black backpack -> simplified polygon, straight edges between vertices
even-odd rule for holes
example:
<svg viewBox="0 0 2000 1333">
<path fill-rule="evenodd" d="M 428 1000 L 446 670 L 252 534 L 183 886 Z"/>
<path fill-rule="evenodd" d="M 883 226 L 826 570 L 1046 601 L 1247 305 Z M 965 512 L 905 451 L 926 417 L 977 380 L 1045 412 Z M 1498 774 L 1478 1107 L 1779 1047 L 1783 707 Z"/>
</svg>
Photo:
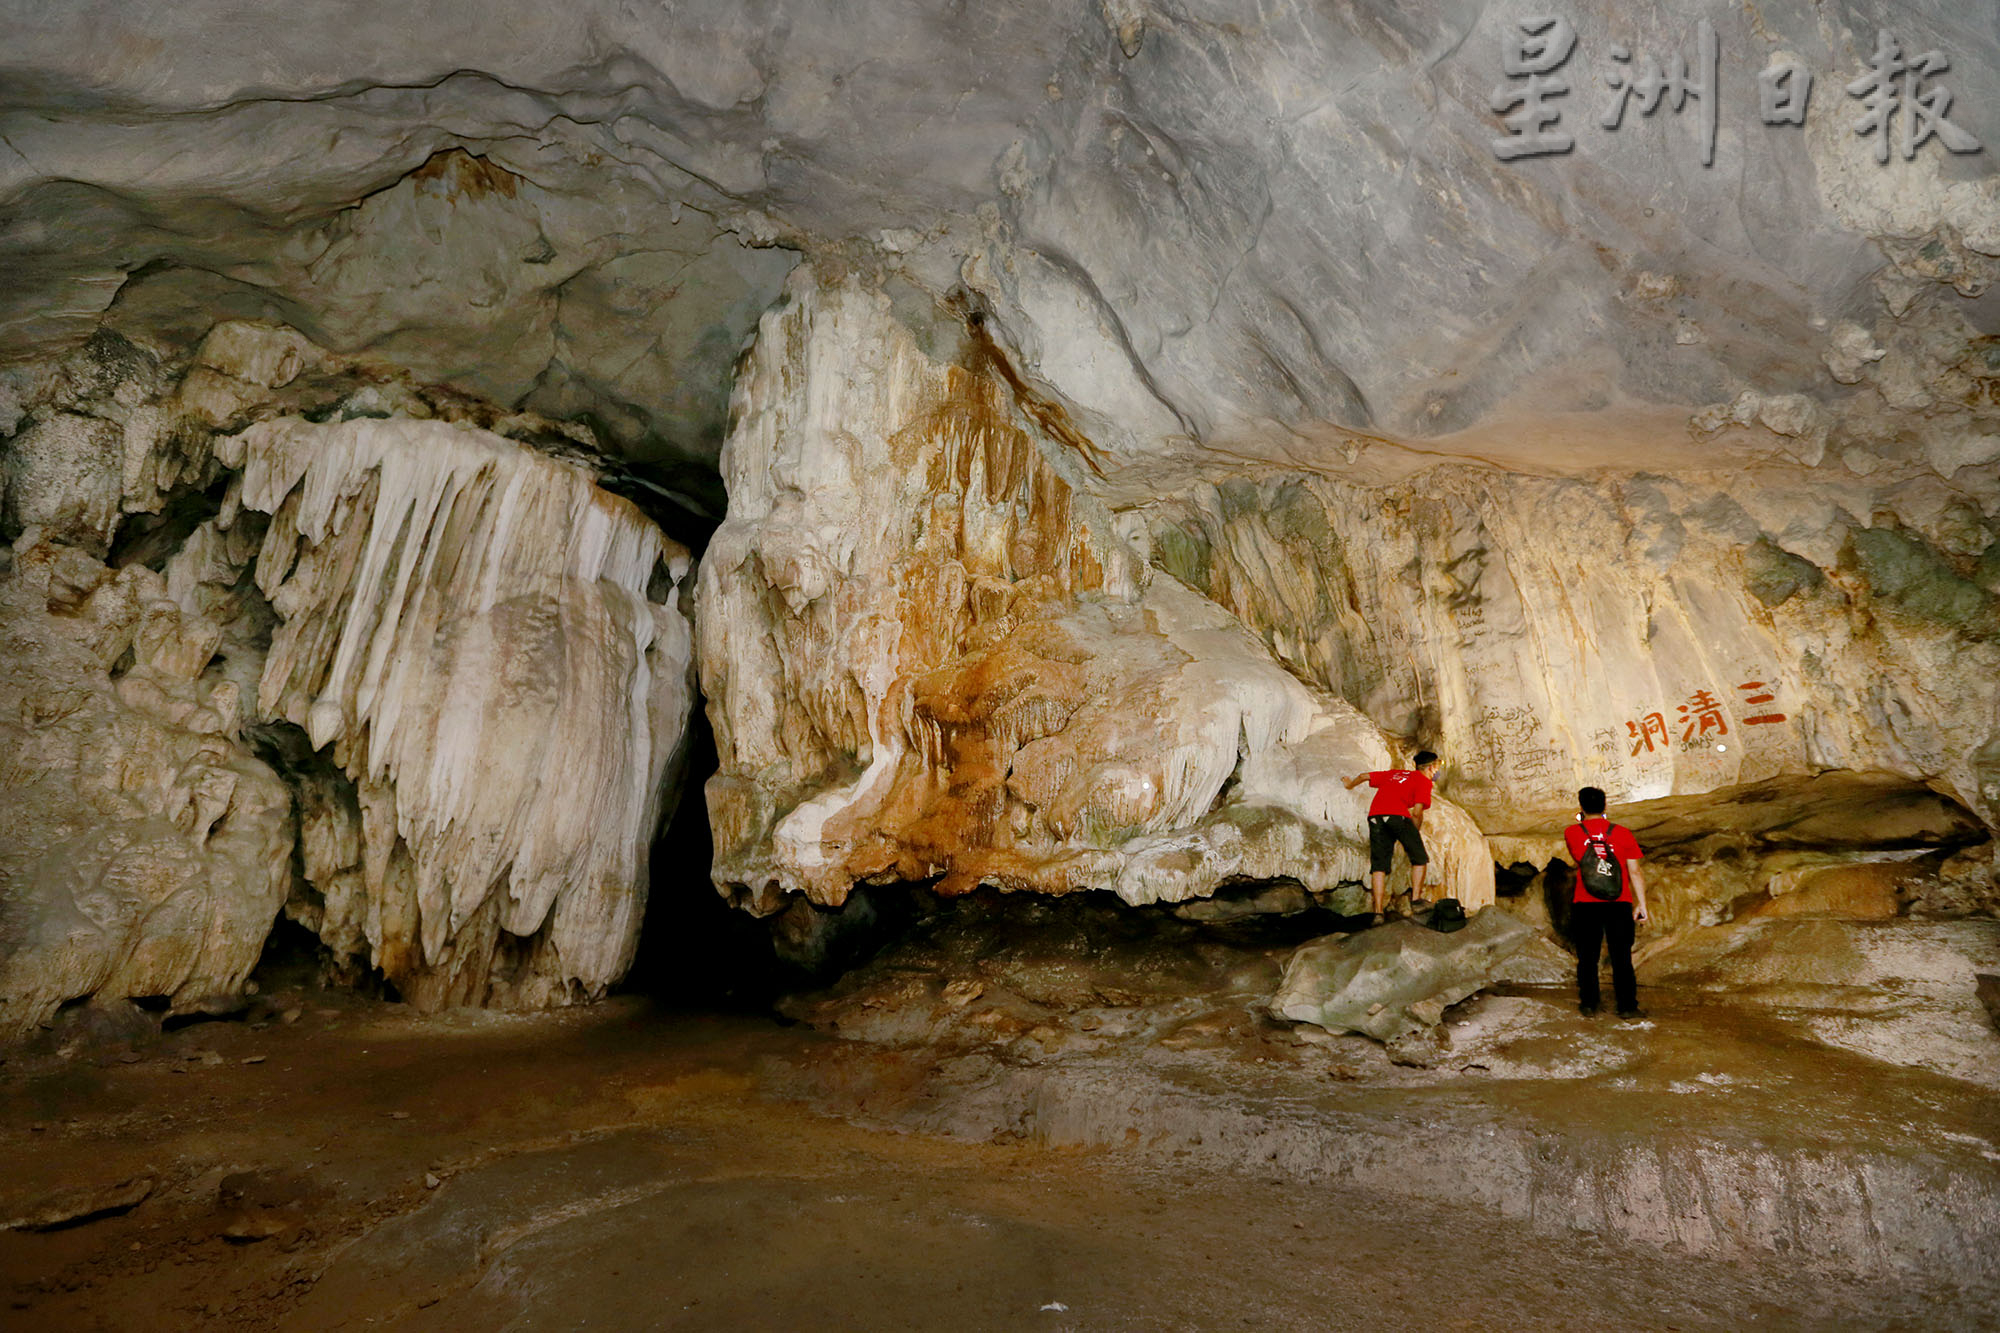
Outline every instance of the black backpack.
<svg viewBox="0 0 2000 1333">
<path fill-rule="evenodd" d="M 1463 928 L 1466 924 L 1467 918 L 1462 906 L 1456 898 L 1446 897 L 1438 900 L 1433 907 L 1428 922 L 1430 928 L 1439 932 L 1450 933 Z"/>
<path fill-rule="evenodd" d="M 1578 874 L 1581 885 L 1591 897 L 1604 901 L 1615 901 L 1622 897 L 1624 890 L 1623 874 L 1611 845 L 1610 836 L 1613 826 L 1608 826 L 1603 833 L 1594 833 L 1584 828 L 1584 847 L 1578 858 Z"/>
</svg>

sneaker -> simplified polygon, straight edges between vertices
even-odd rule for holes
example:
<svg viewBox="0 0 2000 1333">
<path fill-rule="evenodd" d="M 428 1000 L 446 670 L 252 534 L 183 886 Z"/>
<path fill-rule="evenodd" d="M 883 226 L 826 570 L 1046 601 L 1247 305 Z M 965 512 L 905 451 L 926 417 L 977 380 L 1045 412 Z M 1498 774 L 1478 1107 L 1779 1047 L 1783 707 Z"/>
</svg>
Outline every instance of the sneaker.
<svg viewBox="0 0 2000 1333">
<path fill-rule="evenodd" d="M 1599 1006 L 1594 1004 L 1580 1004 L 1578 1010 L 1581 1016 L 1586 1017 L 1595 1017 L 1600 1011 Z"/>
<path fill-rule="evenodd" d="M 1380 912 L 1376 912 L 1370 914 L 1370 927 L 1378 927 L 1385 924 L 1385 914 Z"/>
<path fill-rule="evenodd" d="M 1633 1021 L 1646 1018 L 1645 1010 L 1635 1007 L 1618 1009 L 1617 1016 L 1620 1020 Z"/>
</svg>

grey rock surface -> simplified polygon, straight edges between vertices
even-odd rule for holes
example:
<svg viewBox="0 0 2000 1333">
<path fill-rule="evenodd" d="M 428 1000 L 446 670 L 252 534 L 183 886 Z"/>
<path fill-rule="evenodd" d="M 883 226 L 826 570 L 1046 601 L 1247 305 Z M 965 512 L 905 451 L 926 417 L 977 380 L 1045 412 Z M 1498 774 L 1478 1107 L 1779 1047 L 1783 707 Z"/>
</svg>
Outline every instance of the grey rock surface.
<svg viewBox="0 0 2000 1333">
<path fill-rule="evenodd" d="M 1647 446 L 1709 404 L 1762 450 L 1961 467 L 1991 456 L 1993 430 L 1936 384 L 1966 334 L 2000 329 L 1987 289 L 2000 248 L 1993 152 L 1949 152 L 1942 139 L 1879 163 L 1846 92 L 1888 26 L 1909 53 L 1946 52 L 1955 142 L 2000 143 L 2000 34 L 1941 0 L 1900 7 L 1689 0 L 1643 16 L 1598 0 L 1562 11 L 1577 40 L 1555 69 L 1566 154 L 1507 158 L 1500 102 L 1527 82 L 1505 68 L 1522 13 L 1476 0 L 1242 7 L 1208 0 L 958 8 L 702 0 L 653 9 L 592 0 L 555 10 L 526 2 L 246 10 L 225 0 L 158 7 L 8 2 L 0 156 L 6 341 L 18 352 L 81 338 L 112 305 L 157 328 L 217 306 L 289 320 L 340 351 L 368 351 L 486 395 L 593 414 L 639 451 L 710 454 L 719 440 L 721 375 L 796 249 L 840 270 L 896 275 L 936 294 L 962 286 L 987 305 L 1038 376 L 1106 443 L 1146 456 L 1224 440 L 1326 464 L 1354 431 L 1429 439 L 1471 430 L 1499 449 L 1528 422 L 1545 458 Z M 1695 58 L 1702 22 L 1714 25 L 1720 86 L 1684 107 L 1607 126 L 1615 42 L 1662 61 Z M 1802 125 L 1760 119 L 1757 77 L 1790 59 L 1817 80 Z M 1703 165 L 1701 125 L 1714 112 L 1713 164 Z M 1906 440 L 1894 421 L 1930 423 Z"/>
<path fill-rule="evenodd" d="M 1535 938 L 1533 930 L 1506 913 L 1490 908 L 1472 914 L 1463 930 L 1443 934 L 1406 919 L 1349 935 L 1333 936 L 1301 946 L 1286 965 L 1283 979 L 1269 1006 L 1275 1015 L 1296 1023 L 1310 1023 L 1334 1032 L 1358 1032 L 1389 1043 L 1423 1028 L 1436 1027 L 1445 1009 L 1491 983 L 1500 964 Z M 1430 1064 L 1436 1052 L 1412 1052 L 1411 1057 Z"/>
</svg>

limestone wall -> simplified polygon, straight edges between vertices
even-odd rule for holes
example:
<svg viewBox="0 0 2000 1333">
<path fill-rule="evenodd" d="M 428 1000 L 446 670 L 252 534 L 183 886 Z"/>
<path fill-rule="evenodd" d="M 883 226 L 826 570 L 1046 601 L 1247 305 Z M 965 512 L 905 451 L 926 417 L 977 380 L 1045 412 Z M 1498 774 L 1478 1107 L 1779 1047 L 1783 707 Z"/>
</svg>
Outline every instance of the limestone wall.
<svg viewBox="0 0 2000 1333">
<path fill-rule="evenodd" d="M 646 897 L 647 855 L 692 700 L 690 628 L 678 601 L 691 561 L 629 502 L 598 488 L 591 469 L 446 413 L 411 386 L 356 373 L 286 329 L 224 324 L 179 374 L 139 349 L 103 341 L 51 373 L 25 427 L 0 455 L 19 539 L 0 585 L 12 645 L 0 681 L 5 814 L 21 834 L 0 847 L 1 1027 L 18 1033 L 76 997 L 165 996 L 175 1011 L 225 1002 L 238 991 L 281 907 L 359 971 L 377 971 L 413 1003 L 537 1006 L 600 995 L 630 964 Z"/>
<path fill-rule="evenodd" d="M 788 892 L 831 906 L 867 880 L 932 880 L 947 894 L 984 884 L 1047 893 L 1107 888 L 1132 903 L 1185 900 L 1233 881 L 1294 877 L 1316 891 L 1366 875 L 1365 796 L 1344 790 L 1340 779 L 1391 762 L 1382 734 L 1351 706 L 1287 673 L 1235 620 L 1176 580 L 1148 569 L 1086 486 L 1095 463 L 1087 447 L 1065 439 L 971 325 L 954 363 L 925 355 L 882 297 L 851 286 L 825 290 L 796 278 L 789 304 L 769 315 L 737 387 L 736 423 L 722 458 L 731 512 L 704 559 L 697 605 L 702 677 L 722 763 L 708 790 L 719 884 L 756 910 L 775 910 Z M 1491 900 L 1492 866 L 1472 821 L 1442 806 L 1429 828 L 1443 880 L 1471 904 Z"/>
</svg>

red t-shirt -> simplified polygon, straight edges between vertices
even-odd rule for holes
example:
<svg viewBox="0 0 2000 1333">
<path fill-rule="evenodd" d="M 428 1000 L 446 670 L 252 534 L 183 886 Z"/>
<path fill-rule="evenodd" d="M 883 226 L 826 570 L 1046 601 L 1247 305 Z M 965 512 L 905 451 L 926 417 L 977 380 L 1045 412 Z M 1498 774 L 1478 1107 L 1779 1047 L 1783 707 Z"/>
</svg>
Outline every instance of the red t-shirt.
<svg viewBox="0 0 2000 1333">
<path fill-rule="evenodd" d="M 1431 779 L 1420 770 L 1392 770 L 1370 772 L 1367 783 L 1378 791 L 1368 811 L 1370 816 L 1385 814 L 1411 816 L 1413 807 L 1428 808 L 1432 801 L 1433 785 Z"/>
<path fill-rule="evenodd" d="M 1613 825 L 1605 817 L 1593 816 L 1584 821 L 1572 823 L 1565 830 L 1565 841 L 1572 860 L 1578 860 L 1585 848 L 1585 830 L 1601 834 L 1609 827 L 1609 841 L 1621 876 L 1622 890 L 1619 898 L 1611 900 L 1597 898 L 1584 888 L 1579 877 L 1574 891 L 1573 902 L 1616 902 L 1635 903 L 1627 861 L 1642 859 L 1643 853 L 1630 830 L 1620 825 Z"/>
</svg>

